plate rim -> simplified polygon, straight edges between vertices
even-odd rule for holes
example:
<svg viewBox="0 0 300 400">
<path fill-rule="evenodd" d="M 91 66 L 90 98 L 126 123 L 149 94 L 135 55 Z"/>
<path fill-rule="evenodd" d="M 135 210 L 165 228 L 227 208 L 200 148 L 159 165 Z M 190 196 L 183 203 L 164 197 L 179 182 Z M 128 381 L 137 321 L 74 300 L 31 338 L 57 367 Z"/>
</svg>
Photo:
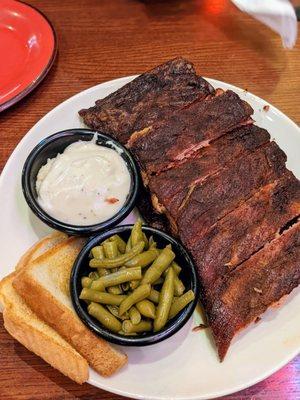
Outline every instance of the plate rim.
<svg viewBox="0 0 300 400">
<path fill-rule="evenodd" d="M 249 379 L 247 382 L 237 385 L 233 388 L 220 390 L 217 392 L 206 394 L 195 395 L 187 397 L 176 397 L 176 400 L 197 400 L 212 399 L 238 392 L 262 381 L 272 375 L 283 367 L 300 353 L 300 348 L 298 348 L 273 367 L 255 379 Z M 71 102 L 77 97 L 79 97 L 87 92 L 95 90 L 96 88 L 114 86 L 119 83 L 127 83 L 139 75 L 131 75 L 103 82 L 88 88 L 74 95 L 57 105 L 32 126 L 30 130 L 25 134 L 9 157 L 2 171 L 0 178 L 0 191 L 3 184 L 3 178 L 10 166 L 10 165 L 14 160 L 15 156 L 19 149 L 31 133 L 34 128 L 46 118 L 48 114 L 59 108 L 64 104 Z M 140 400 L 172 400 L 171 396 L 152 396 L 150 397 L 132 392 L 128 392 L 120 389 L 114 389 L 109 384 L 109 380 L 99 383 L 93 377 L 89 377 L 88 383 L 98 388 L 120 395 L 129 397 Z M 204 78 L 214 85 L 223 85 L 230 86 L 231 90 L 245 91 L 254 98 L 255 101 L 263 102 L 267 105 L 270 105 L 275 113 L 287 123 L 291 125 L 300 133 L 300 127 L 284 113 L 270 103 L 249 91 L 228 83 L 212 78 Z"/>
<path fill-rule="evenodd" d="M 56 32 L 52 23 L 49 19 L 44 13 L 34 6 L 24 1 L 20 1 L 12 0 L 16 3 L 21 3 L 29 8 L 33 9 L 36 12 L 42 16 L 51 29 L 52 34 L 53 38 L 53 50 L 47 64 L 41 72 L 36 78 L 36 79 L 31 81 L 22 91 L 18 93 L 10 99 L 7 100 L 3 103 L 0 102 L 0 112 L 1 112 L 11 107 L 17 103 L 29 94 L 42 82 L 49 72 L 54 63 L 55 60 L 58 53 L 58 41 Z"/>
</svg>

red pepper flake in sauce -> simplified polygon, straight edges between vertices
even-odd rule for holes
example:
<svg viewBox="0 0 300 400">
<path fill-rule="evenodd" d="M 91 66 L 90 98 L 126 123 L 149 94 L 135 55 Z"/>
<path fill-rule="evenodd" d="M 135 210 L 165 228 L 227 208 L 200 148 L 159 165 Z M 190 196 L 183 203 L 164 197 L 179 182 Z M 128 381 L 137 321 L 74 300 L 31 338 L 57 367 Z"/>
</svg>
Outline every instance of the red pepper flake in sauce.
<svg viewBox="0 0 300 400">
<path fill-rule="evenodd" d="M 270 107 L 269 105 L 265 105 L 263 108 L 264 111 L 267 112 L 269 111 Z"/>
<path fill-rule="evenodd" d="M 202 324 L 200 324 L 197 326 L 195 326 L 192 330 L 193 332 L 197 332 L 205 329 L 209 327 L 208 326 L 204 324 L 200 323 Z"/>
<path fill-rule="evenodd" d="M 105 201 L 110 204 L 114 204 L 120 200 L 114 197 L 110 197 L 112 198 L 106 198 Z"/>
</svg>

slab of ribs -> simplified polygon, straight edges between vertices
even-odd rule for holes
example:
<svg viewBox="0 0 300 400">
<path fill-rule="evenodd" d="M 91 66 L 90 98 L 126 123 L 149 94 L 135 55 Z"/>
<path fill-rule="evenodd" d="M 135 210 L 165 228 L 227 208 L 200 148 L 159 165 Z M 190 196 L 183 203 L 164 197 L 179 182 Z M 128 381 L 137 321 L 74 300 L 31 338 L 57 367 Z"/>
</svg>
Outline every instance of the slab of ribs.
<svg viewBox="0 0 300 400">
<path fill-rule="evenodd" d="M 179 237 L 192 256 L 197 269 L 201 287 L 201 297 L 221 360 L 223 360 L 234 336 L 300 284 L 300 190 L 300 183 L 286 167 L 286 155 L 270 137 L 269 132 L 253 124 L 251 106 L 230 90 L 215 89 L 206 81 L 197 75 L 192 64 L 185 59 L 176 58 L 141 75 L 104 99 L 97 100 L 95 106 L 78 112 L 88 127 L 110 135 L 128 147 L 139 164 L 144 185 L 139 202 L 140 210 L 147 221 L 154 226 L 167 230 Z"/>
</svg>

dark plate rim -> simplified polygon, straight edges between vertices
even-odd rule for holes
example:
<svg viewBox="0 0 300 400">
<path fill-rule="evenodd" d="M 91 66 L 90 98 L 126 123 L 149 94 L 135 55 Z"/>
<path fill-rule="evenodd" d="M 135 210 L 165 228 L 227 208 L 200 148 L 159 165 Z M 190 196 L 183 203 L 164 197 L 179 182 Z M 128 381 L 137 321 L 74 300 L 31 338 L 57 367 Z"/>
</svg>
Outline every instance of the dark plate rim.
<svg viewBox="0 0 300 400">
<path fill-rule="evenodd" d="M 52 32 L 54 44 L 53 50 L 50 58 L 48 63 L 35 80 L 30 83 L 27 87 L 10 99 L 2 103 L 0 101 L 0 112 L 5 110 L 14 105 L 21 100 L 35 89 L 39 85 L 49 72 L 56 58 L 58 51 L 58 44 L 57 35 L 53 25 L 49 19 L 44 13 L 34 6 L 23 1 L 18 1 L 21 3 L 33 9 L 43 17 L 50 27 Z"/>
</svg>

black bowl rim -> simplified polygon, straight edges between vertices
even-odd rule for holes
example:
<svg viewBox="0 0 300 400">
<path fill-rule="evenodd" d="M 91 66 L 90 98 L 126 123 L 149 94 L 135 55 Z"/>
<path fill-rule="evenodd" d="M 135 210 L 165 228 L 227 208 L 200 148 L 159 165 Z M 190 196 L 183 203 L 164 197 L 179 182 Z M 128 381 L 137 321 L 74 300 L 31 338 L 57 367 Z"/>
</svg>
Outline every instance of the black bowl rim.
<svg viewBox="0 0 300 400">
<path fill-rule="evenodd" d="M 175 250 L 175 255 L 179 251 L 186 259 L 191 271 L 191 289 L 194 291 L 195 299 L 185 307 L 169 326 L 161 331 L 144 337 L 124 336 L 111 332 L 97 324 L 82 307 L 79 298 L 79 294 L 77 291 L 76 285 L 79 270 L 85 256 L 95 244 L 115 234 L 121 233 L 132 228 L 134 224 L 128 224 L 116 227 L 102 233 L 90 239 L 84 246 L 74 262 L 70 278 L 70 293 L 73 306 L 77 314 L 84 324 L 98 336 L 112 343 L 125 346 L 145 346 L 154 344 L 162 341 L 170 337 L 181 329 L 188 321 L 195 309 L 199 295 L 199 282 L 194 264 L 188 252 L 180 242 L 171 236 L 164 232 L 146 225 L 142 227 L 144 231 L 158 235 L 169 241 Z"/>
<path fill-rule="evenodd" d="M 111 137 L 98 131 L 82 128 L 74 128 L 57 132 L 41 140 L 30 152 L 24 164 L 22 172 L 22 189 L 26 202 L 35 215 L 45 223 L 51 227 L 60 231 L 62 231 L 72 235 L 80 235 L 87 236 L 94 235 L 119 223 L 131 212 L 134 207 L 138 193 L 139 187 L 139 172 L 135 162 L 129 151 L 120 143 Z M 35 159 L 50 143 L 61 138 L 66 137 L 79 135 L 93 135 L 96 133 L 99 138 L 106 142 L 110 142 L 118 149 L 120 149 L 125 156 L 127 162 L 127 166 L 131 173 L 133 186 L 129 193 L 128 199 L 123 206 L 114 216 L 107 220 L 97 224 L 91 225 L 74 225 L 62 222 L 47 214 L 37 202 L 30 188 L 30 172 Z"/>
</svg>

